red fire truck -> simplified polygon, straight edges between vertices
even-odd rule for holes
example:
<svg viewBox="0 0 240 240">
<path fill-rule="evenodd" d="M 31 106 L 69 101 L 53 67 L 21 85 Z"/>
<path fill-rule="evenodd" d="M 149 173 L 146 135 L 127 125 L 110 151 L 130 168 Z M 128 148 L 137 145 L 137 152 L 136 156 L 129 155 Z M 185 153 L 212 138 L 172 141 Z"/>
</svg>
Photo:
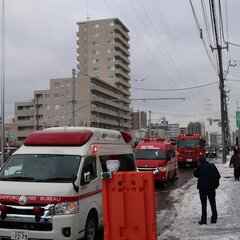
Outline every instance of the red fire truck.
<svg viewBox="0 0 240 240">
<path fill-rule="evenodd" d="M 204 156 L 205 144 L 206 141 L 202 138 L 200 134 L 181 134 L 178 136 L 177 143 L 177 156 L 178 166 L 181 167 L 186 166 L 186 164 L 197 165 L 199 160 L 199 157 Z"/>
</svg>

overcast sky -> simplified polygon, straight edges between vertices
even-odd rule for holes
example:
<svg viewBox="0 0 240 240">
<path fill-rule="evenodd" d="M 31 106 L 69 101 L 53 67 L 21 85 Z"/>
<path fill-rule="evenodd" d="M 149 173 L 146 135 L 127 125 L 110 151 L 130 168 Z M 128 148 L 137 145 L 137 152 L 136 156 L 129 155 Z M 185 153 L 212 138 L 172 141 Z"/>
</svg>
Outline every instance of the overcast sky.
<svg viewBox="0 0 240 240">
<path fill-rule="evenodd" d="M 153 121 L 157 122 L 160 117 L 165 117 L 171 122 L 178 122 L 185 127 L 189 121 L 203 121 L 210 117 L 220 119 L 220 95 L 218 85 L 219 80 L 216 70 L 216 51 L 212 52 L 209 46 L 216 47 L 214 41 L 209 42 L 207 29 L 209 29 L 211 40 L 212 36 L 209 1 L 192 0 L 193 5 L 199 27 L 196 24 L 189 0 L 69 0 L 5 0 L 5 8 L 6 70 L 5 117 L 14 117 L 14 102 L 21 101 L 28 101 L 32 99 L 34 90 L 49 89 L 49 79 L 53 78 L 70 77 L 72 68 L 77 66 L 77 46 L 76 42 L 77 22 L 86 20 L 87 16 L 92 20 L 117 17 L 125 24 L 130 31 L 131 75 L 132 99 L 138 98 L 139 91 L 135 88 L 141 88 L 140 93 L 141 98 L 185 98 L 185 100 L 145 100 L 140 102 L 140 109 L 147 112 L 151 111 Z M 229 67 L 227 78 L 235 81 L 226 80 L 226 90 L 230 90 L 229 94 L 229 113 L 232 129 L 235 129 L 235 112 L 237 108 L 237 103 L 240 99 L 240 48 L 234 45 L 229 45 L 229 51 L 223 48 L 223 69 L 227 70 L 229 61 L 238 65 Z M 221 0 L 224 40 L 236 44 L 240 44 L 239 17 L 240 1 L 236 0 Z M 132 100 L 132 107 L 137 111 L 139 107 L 139 101 Z M 204 39 L 209 55 L 213 62 L 212 65 L 207 55 L 203 43 Z M 199 29 L 202 29 L 203 39 L 200 38 Z M 207 22 L 204 21 L 204 12 L 206 16 Z M 143 81 L 132 81 L 136 80 L 146 79 Z M 186 90 L 176 90 L 186 88 Z M 208 86 L 198 87 L 204 85 Z"/>
</svg>

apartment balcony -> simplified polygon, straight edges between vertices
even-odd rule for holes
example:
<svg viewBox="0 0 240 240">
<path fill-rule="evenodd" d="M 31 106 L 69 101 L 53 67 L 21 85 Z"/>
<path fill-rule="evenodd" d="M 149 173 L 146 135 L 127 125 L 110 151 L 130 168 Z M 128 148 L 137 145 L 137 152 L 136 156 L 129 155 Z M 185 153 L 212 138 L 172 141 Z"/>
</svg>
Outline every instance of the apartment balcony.
<svg viewBox="0 0 240 240">
<path fill-rule="evenodd" d="M 97 102 L 104 104 L 102 105 L 107 105 L 117 108 L 119 108 L 120 104 L 119 102 L 115 102 L 101 97 L 94 95 L 96 96 L 92 96 L 92 102 L 96 101 Z"/>
<path fill-rule="evenodd" d="M 123 63 L 121 60 L 116 59 L 115 62 L 115 66 L 118 65 L 124 69 L 125 71 L 130 72 L 130 69 L 128 65 Z"/>
<path fill-rule="evenodd" d="M 131 94 L 130 91 L 123 88 L 119 88 L 119 91 L 124 94 L 128 96 L 132 95 Z"/>
<path fill-rule="evenodd" d="M 124 36 L 128 42 L 130 39 L 130 37 L 129 37 L 127 32 L 120 26 L 122 25 L 115 25 L 114 28 L 115 32 L 120 32 L 123 36 L 124 34 Z"/>
<path fill-rule="evenodd" d="M 103 93 L 113 98 L 115 98 L 119 99 L 120 95 L 111 91 L 110 91 L 103 87 L 99 85 L 92 84 L 91 86 L 91 90 L 93 91 L 97 91 L 98 92 Z"/>
<path fill-rule="evenodd" d="M 30 116 L 34 115 L 34 112 L 36 111 L 32 110 L 17 110 L 15 114 L 16 114 L 16 117 L 21 116 Z"/>
<path fill-rule="evenodd" d="M 118 117 L 118 112 L 110 109 L 106 109 L 101 107 L 93 106 L 92 107 L 92 111 L 95 112 L 104 114 L 109 115 L 114 117 Z"/>
<path fill-rule="evenodd" d="M 123 42 L 121 43 L 126 47 L 124 48 L 128 48 L 129 50 L 130 46 L 127 40 L 123 38 L 121 34 L 117 33 L 114 34 L 115 42 L 119 41 Z"/>
<path fill-rule="evenodd" d="M 115 41 L 114 46 L 117 52 L 118 50 L 116 49 L 121 49 L 119 50 L 123 52 L 128 56 L 130 56 L 130 53 L 128 49 L 123 46 L 120 42 L 116 42 Z"/>
<path fill-rule="evenodd" d="M 77 39 L 76 43 L 79 47 L 80 44 L 80 41 L 78 40 Z"/>
<path fill-rule="evenodd" d="M 18 137 L 25 137 L 26 138 L 30 133 L 34 131 L 35 130 L 21 130 L 19 131 L 18 129 L 17 133 Z"/>
<path fill-rule="evenodd" d="M 119 122 L 118 119 L 106 119 L 96 116 L 92 116 L 92 122 L 95 122 L 101 124 L 105 124 L 110 125 L 119 126 Z"/>
<path fill-rule="evenodd" d="M 118 57 L 122 59 L 129 64 L 130 64 L 130 61 L 127 55 L 125 55 L 120 51 L 116 50 L 115 53 L 115 58 Z"/>
<path fill-rule="evenodd" d="M 76 34 L 76 36 L 78 36 L 79 38 L 80 35 L 78 31 Z"/>
<path fill-rule="evenodd" d="M 34 120 L 18 120 L 17 123 L 18 126 L 34 126 Z"/>
<path fill-rule="evenodd" d="M 130 78 L 129 74 L 125 73 L 120 69 L 116 69 L 115 72 L 115 82 L 117 82 L 129 88 L 130 88 L 130 82 L 129 84 Z"/>
<path fill-rule="evenodd" d="M 128 112 L 131 112 L 131 110 L 129 106 L 123 106 L 120 108 Z"/>
</svg>

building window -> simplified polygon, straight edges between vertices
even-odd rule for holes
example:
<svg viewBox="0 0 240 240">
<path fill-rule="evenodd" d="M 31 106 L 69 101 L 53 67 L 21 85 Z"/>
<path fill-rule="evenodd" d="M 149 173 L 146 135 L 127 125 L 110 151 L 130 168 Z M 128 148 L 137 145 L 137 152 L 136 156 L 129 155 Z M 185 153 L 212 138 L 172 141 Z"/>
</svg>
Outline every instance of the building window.
<svg viewBox="0 0 240 240">
<path fill-rule="evenodd" d="M 108 62 L 114 62 L 115 60 L 115 58 L 108 58 L 108 60 L 107 58 Z"/>
<path fill-rule="evenodd" d="M 55 93 L 54 96 L 56 98 L 60 98 L 60 94 L 59 93 Z"/>
<path fill-rule="evenodd" d="M 58 115 L 56 115 L 55 118 L 55 120 L 60 120 L 60 116 Z"/>
<path fill-rule="evenodd" d="M 114 75 L 110 75 L 112 76 L 108 76 L 109 81 L 110 79 L 114 79 Z"/>
<path fill-rule="evenodd" d="M 112 39 L 107 41 L 109 44 L 114 44 L 114 40 Z"/>
<path fill-rule="evenodd" d="M 98 32 L 97 33 L 93 33 L 93 37 L 99 37 L 100 35 Z"/>
<path fill-rule="evenodd" d="M 44 98 L 49 99 L 50 97 L 50 95 L 49 94 L 45 94 L 44 97 Z"/>
<path fill-rule="evenodd" d="M 100 69 L 98 68 L 93 68 L 94 73 L 95 72 L 99 72 Z"/>
<path fill-rule="evenodd" d="M 109 49 L 108 48 L 107 53 L 113 53 L 114 51 L 114 49 Z"/>
<path fill-rule="evenodd" d="M 94 55 L 95 53 L 96 55 L 100 54 L 100 51 L 98 50 L 94 50 L 92 51 Z"/>
<path fill-rule="evenodd" d="M 93 27 L 94 28 L 96 29 L 99 28 L 99 24 L 94 24 Z"/>
<path fill-rule="evenodd" d="M 59 110 L 60 109 L 60 105 L 58 104 L 56 104 L 54 108 L 55 110 Z"/>
<path fill-rule="evenodd" d="M 54 87 L 59 88 L 60 86 L 59 82 L 55 82 L 54 85 Z"/>
<path fill-rule="evenodd" d="M 50 120 L 50 119 L 49 115 L 45 115 L 44 118 L 46 120 Z"/>
<path fill-rule="evenodd" d="M 43 106 L 44 111 L 45 110 L 49 110 L 50 109 L 50 105 L 46 104 L 44 105 Z"/>
<path fill-rule="evenodd" d="M 93 59 L 93 63 L 98 63 L 99 61 L 99 59 Z"/>
<path fill-rule="evenodd" d="M 114 35 L 114 31 L 108 31 L 108 35 Z"/>
<path fill-rule="evenodd" d="M 110 22 L 109 25 L 110 26 L 114 26 L 114 22 Z"/>
<path fill-rule="evenodd" d="M 101 44 L 97 41 L 93 41 L 92 44 L 95 46 L 99 46 Z"/>
<path fill-rule="evenodd" d="M 109 65 L 108 70 L 115 70 L 115 66 L 110 66 Z"/>
</svg>

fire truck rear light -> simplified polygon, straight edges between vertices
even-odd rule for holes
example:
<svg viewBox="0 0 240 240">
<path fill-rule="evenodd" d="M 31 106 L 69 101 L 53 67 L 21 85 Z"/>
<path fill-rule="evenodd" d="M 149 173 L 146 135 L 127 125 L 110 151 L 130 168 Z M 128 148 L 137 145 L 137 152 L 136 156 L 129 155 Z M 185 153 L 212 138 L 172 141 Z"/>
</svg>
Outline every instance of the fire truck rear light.
<svg viewBox="0 0 240 240">
<path fill-rule="evenodd" d="M 87 130 L 73 131 L 49 131 L 43 130 L 45 131 L 32 132 L 34 133 L 29 134 L 24 143 L 25 146 L 81 146 L 88 142 L 90 138 L 91 138 L 93 134 L 92 131 Z"/>
<path fill-rule="evenodd" d="M 126 132 L 122 131 L 120 131 L 122 135 L 122 136 L 126 143 L 128 143 L 132 141 L 132 138 L 130 134 Z"/>
</svg>

